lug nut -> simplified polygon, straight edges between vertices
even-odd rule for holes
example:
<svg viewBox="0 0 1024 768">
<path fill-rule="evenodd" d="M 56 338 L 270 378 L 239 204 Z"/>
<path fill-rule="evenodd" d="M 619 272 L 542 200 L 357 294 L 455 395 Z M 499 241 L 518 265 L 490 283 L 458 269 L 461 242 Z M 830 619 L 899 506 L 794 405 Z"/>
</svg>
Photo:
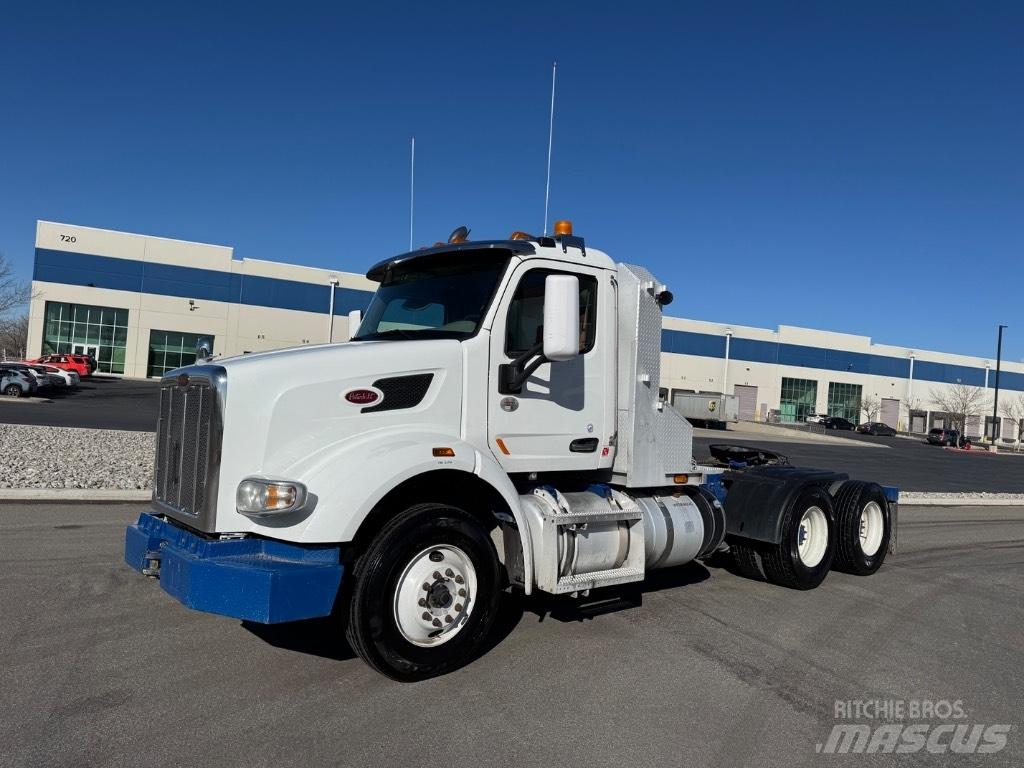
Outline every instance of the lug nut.
<svg viewBox="0 0 1024 768">
<path fill-rule="evenodd" d="M 431 620 L 431 615 L 429 612 L 425 612 L 422 614 L 422 618 L 427 621 Z"/>
<path fill-rule="evenodd" d="M 461 612 L 463 609 L 463 605 L 458 603 L 456 603 L 453 609 L 457 612 Z"/>
<path fill-rule="evenodd" d="M 425 591 L 430 591 L 431 587 L 429 583 L 424 582 L 421 588 Z"/>
<path fill-rule="evenodd" d="M 445 623 L 452 623 L 453 621 L 452 617 L 450 615 L 446 615 L 445 618 Z"/>
<path fill-rule="evenodd" d="M 464 582 L 464 578 L 460 575 L 456 575 L 454 581 L 459 584 L 463 584 Z"/>
<path fill-rule="evenodd" d="M 452 569 L 448 568 L 447 570 L 446 568 L 445 575 L 449 578 L 454 578 L 455 575 Z"/>
<path fill-rule="evenodd" d="M 465 589 L 461 588 L 458 591 L 458 596 L 461 597 L 465 597 L 467 593 Z"/>
<path fill-rule="evenodd" d="M 436 580 L 440 580 L 442 577 L 439 571 L 434 571 L 432 575 L 432 577 Z"/>
<path fill-rule="evenodd" d="M 441 622 L 439 619 L 435 618 L 432 623 L 434 626 L 438 627 L 442 626 Z"/>
<path fill-rule="evenodd" d="M 420 598 L 418 601 L 418 605 L 421 607 L 425 607 L 427 606 L 427 602 L 425 598 Z"/>
</svg>

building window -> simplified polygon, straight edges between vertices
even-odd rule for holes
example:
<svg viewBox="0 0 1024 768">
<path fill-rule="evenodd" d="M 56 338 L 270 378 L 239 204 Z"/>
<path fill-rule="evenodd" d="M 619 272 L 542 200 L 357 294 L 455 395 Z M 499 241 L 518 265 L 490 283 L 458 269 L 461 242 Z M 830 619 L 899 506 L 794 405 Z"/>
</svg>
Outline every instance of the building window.
<svg viewBox="0 0 1024 768">
<path fill-rule="evenodd" d="M 127 335 L 128 313 L 127 309 L 47 301 L 45 305 L 42 347 L 42 354 L 84 354 L 93 356 L 97 361 L 98 370 L 102 372 L 124 374 Z"/>
<path fill-rule="evenodd" d="M 158 330 L 151 330 L 150 337 L 147 370 L 147 377 L 161 377 L 169 371 L 179 367 L 196 363 L 196 347 L 201 339 L 207 342 L 210 352 L 213 353 L 214 336 L 209 334 L 197 334 Z"/>
<path fill-rule="evenodd" d="M 780 412 L 780 420 L 784 422 L 803 422 L 809 414 L 815 412 L 817 397 L 817 382 L 813 380 L 798 379 L 783 377 L 781 385 Z"/>
<path fill-rule="evenodd" d="M 859 423 L 859 418 L 861 407 L 862 385 L 854 384 L 829 382 L 827 412 L 831 416 L 841 417 L 855 424 Z"/>
</svg>

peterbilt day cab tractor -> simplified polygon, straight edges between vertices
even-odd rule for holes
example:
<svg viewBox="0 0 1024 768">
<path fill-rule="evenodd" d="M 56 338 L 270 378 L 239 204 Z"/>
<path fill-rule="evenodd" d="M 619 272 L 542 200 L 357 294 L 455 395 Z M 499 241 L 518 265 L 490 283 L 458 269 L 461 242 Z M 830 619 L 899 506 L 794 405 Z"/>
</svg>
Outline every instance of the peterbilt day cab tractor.
<svg viewBox="0 0 1024 768">
<path fill-rule="evenodd" d="M 333 615 L 341 619 L 350 646 L 371 666 L 397 680 L 416 680 L 452 670 L 479 654 L 495 619 L 504 590 L 582 597 L 599 588 L 641 581 L 648 572 L 730 551 L 740 572 L 797 590 L 817 587 L 833 567 L 864 576 L 875 572 L 896 543 L 898 492 L 832 472 L 765 461 L 761 451 L 724 447 L 714 465 L 695 461 L 690 423 L 659 399 L 662 311 L 673 295 L 644 268 L 615 262 L 558 222 L 554 238 L 515 233 L 509 240 L 468 242 L 462 230 L 447 243 L 380 261 L 366 275 L 380 284 L 350 341 L 228 358 L 171 371 L 161 382 L 153 505 L 126 531 L 125 560 L 188 607 L 254 622 L 280 623 Z"/>
</svg>

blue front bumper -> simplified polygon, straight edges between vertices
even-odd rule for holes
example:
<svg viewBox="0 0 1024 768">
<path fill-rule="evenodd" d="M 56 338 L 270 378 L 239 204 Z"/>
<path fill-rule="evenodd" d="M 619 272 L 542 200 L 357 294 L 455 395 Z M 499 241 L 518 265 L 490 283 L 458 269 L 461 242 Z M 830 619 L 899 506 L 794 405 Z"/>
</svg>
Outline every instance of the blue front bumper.
<svg viewBox="0 0 1024 768">
<path fill-rule="evenodd" d="M 143 513 L 136 524 L 128 526 L 125 537 L 125 562 L 135 570 L 159 577 L 162 588 L 189 608 L 266 624 L 328 616 L 331 612 L 343 575 L 338 546 L 300 546 L 261 538 L 207 539 L 149 513 Z"/>
</svg>

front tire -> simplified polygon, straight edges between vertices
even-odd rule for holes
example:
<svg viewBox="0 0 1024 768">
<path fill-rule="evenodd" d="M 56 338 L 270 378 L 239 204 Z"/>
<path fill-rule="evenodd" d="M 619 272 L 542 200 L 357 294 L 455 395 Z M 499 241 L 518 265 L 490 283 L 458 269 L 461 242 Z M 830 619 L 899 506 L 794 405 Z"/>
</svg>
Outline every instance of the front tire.
<svg viewBox="0 0 1024 768">
<path fill-rule="evenodd" d="M 891 534 L 891 522 L 888 504 L 884 491 L 878 484 L 852 481 L 842 484 L 835 497 L 837 547 L 835 561 L 835 569 L 857 575 L 871 575 L 880 568 L 888 551 Z"/>
<path fill-rule="evenodd" d="M 8 396 L 14 398 L 19 398 L 22 394 L 22 390 L 18 385 L 14 384 L 10 384 L 5 388 L 4 393 Z"/>
<path fill-rule="evenodd" d="M 502 583 L 500 565 L 493 545 L 481 522 L 464 510 L 444 504 L 428 503 L 408 507 L 385 526 L 354 565 L 346 635 L 353 650 L 371 666 L 386 676 L 401 681 L 416 681 L 450 672 L 475 658 L 486 641 L 497 615 Z"/>
<path fill-rule="evenodd" d="M 768 581 L 778 585 L 801 590 L 813 589 L 823 581 L 832 565 L 835 551 L 834 522 L 834 510 L 830 495 L 821 487 L 811 486 L 803 490 L 788 506 L 782 519 L 782 538 L 779 544 L 766 546 L 762 551 L 761 563 Z"/>
</svg>

